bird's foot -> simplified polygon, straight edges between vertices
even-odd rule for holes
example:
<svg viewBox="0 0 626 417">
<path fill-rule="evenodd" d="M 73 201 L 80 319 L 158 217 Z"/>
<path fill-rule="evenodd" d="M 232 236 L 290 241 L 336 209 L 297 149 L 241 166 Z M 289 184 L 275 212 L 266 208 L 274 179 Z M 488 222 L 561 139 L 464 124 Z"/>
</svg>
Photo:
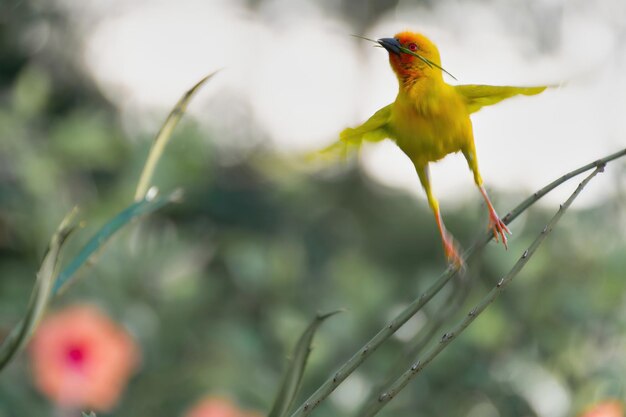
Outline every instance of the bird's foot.
<svg viewBox="0 0 626 417">
<path fill-rule="evenodd" d="M 512 234 L 504 222 L 500 219 L 494 209 L 489 211 L 490 216 L 489 223 L 489 228 L 492 232 L 495 240 L 497 243 L 501 237 L 501 241 L 508 250 L 506 233 L 510 235 Z"/>
<path fill-rule="evenodd" d="M 443 240 L 444 252 L 449 263 L 459 269 L 465 268 L 465 263 L 459 252 L 458 247 L 455 242 L 453 237 L 447 232 L 442 236 Z"/>
</svg>

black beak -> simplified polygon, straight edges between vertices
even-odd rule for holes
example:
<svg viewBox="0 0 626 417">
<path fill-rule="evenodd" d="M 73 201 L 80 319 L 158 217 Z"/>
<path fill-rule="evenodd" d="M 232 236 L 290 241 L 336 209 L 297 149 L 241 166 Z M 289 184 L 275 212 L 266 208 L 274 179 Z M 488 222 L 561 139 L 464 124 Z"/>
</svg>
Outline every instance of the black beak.
<svg viewBox="0 0 626 417">
<path fill-rule="evenodd" d="M 377 40 L 377 42 L 390 53 L 395 53 L 396 55 L 400 55 L 401 51 L 401 45 L 397 39 L 393 38 L 382 38 Z"/>
</svg>

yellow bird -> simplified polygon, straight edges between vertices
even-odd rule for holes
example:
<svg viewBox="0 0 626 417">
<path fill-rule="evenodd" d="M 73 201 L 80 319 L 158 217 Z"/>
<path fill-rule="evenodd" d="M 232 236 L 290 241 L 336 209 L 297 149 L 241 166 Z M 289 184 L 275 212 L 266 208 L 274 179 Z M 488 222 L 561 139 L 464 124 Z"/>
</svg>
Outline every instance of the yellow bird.
<svg viewBox="0 0 626 417">
<path fill-rule="evenodd" d="M 446 229 L 439 210 L 439 204 L 432 191 L 429 175 L 429 163 L 437 161 L 449 154 L 461 151 L 466 159 L 475 181 L 487 205 L 489 216 L 489 226 L 496 240 L 500 237 L 506 248 L 509 230 L 497 214 L 487 194 L 479 171 L 470 115 L 485 106 L 491 105 L 518 94 L 535 95 L 545 90 L 547 86 L 523 87 L 476 85 L 449 85 L 443 80 L 440 56 L 436 45 L 423 35 L 407 31 L 399 33 L 392 38 L 385 38 L 374 41 L 388 51 L 390 64 L 399 81 L 399 90 L 395 101 L 379 110 L 364 123 L 356 128 L 348 128 L 341 132 L 339 141 L 325 149 L 332 152 L 350 145 L 359 145 L 364 141 L 380 141 L 387 138 L 391 138 L 413 163 L 435 217 L 441 236 L 446 257 L 458 265 L 464 265 L 451 235 Z"/>
</svg>

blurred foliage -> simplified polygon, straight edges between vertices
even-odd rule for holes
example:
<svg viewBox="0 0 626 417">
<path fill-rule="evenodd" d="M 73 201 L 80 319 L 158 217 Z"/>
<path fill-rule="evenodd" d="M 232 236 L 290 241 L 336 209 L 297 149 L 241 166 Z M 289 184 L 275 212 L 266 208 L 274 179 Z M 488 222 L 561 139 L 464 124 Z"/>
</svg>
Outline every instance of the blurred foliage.
<svg viewBox="0 0 626 417">
<path fill-rule="evenodd" d="M 302 171 L 263 148 L 237 163 L 224 163 L 211 136 L 187 118 L 180 126 L 156 171 L 155 182 L 165 192 L 181 185 L 186 191 L 185 199 L 120 234 L 100 255 L 97 263 L 79 273 L 81 280 L 53 302 L 53 308 L 85 300 L 99 305 L 132 331 L 143 349 L 143 364 L 112 416 L 178 416 L 197 399 L 209 393 L 231 396 L 248 408 L 267 411 L 279 386 L 287 354 L 314 313 L 345 307 L 349 312 L 328 322 L 318 332 L 300 396 L 306 397 L 395 313 L 438 276 L 445 264 L 435 224 L 425 203 L 372 182 L 354 165 L 313 174 Z M 626 280 L 624 194 L 619 194 L 586 210 L 572 210 L 512 286 L 447 351 L 380 414 L 386 416 L 457 415 L 480 416 L 547 415 L 545 398 L 558 398 L 570 415 L 602 397 L 626 397 Z M 0 2 L 0 337 L 22 317 L 45 246 L 61 218 L 75 203 L 83 207 L 88 226 L 69 244 L 68 257 L 108 218 L 130 203 L 154 131 L 137 138 L 125 131 L 116 109 L 103 98 L 71 53 L 75 40 L 62 15 L 42 1 Z M 441 294 L 339 389 L 314 415 L 352 415 L 371 387 L 383 379 L 416 331 L 436 318 L 447 295 Z M 460 315 L 497 281 L 546 223 L 553 211 L 535 208 L 515 223 L 509 252 L 494 244 L 469 268 L 466 302 L 458 308 Z M 52 415 L 52 407 L 33 387 L 25 354 L 0 374 L 0 417 L 19 415 Z M 485 230 L 487 216 L 477 197 L 444 212 L 448 225 L 465 248 Z M 495 193 L 497 206 L 503 212 L 526 195 Z M 49 41 L 42 47 L 32 40 L 43 29 Z M 621 169 L 619 161 L 606 169 Z"/>
</svg>

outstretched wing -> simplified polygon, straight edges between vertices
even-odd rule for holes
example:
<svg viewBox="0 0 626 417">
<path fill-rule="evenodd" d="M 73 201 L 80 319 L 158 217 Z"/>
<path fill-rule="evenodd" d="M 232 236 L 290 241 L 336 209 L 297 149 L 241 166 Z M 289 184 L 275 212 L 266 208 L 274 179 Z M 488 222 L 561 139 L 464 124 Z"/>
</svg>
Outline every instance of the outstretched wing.
<svg viewBox="0 0 626 417">
<path fill-rule="evenodd" d="M 477 85 L 458 85 L 453 88 L 465 99 L 469 113 L 475 112 L 479 110 L 483 107 L 495 104 L 503 100 L 516 95 L 535 95 L 544 91 L 548 86 L 523 87 L 503 86 Z"/>
<path fill-rule="evenodd" d="M 326 157 L 341 156 L 345 158 L 351 152 L 358 149 L 363 141 L 377 142 L 386 139 L 389 135 L 387 129 L 387 125 L 391 115 L 392 103 L 380 109 L 365 122 L 361 125 L 355 128 L 346 128 L 340 134 L 340 140 L 319 151 L 319 155 Z"/>
<path fill-rule="evenodd" d="M 387 138 L 387 134 L 386 127 L 390 119 L 392 104 L 389 104 L 379 110 L 364 123 L 356 128 L 345 128 L 340 134 L 340 141 L 353 144 L 359 144 L 363 141 L 377 142 Z"/>
</svg>

